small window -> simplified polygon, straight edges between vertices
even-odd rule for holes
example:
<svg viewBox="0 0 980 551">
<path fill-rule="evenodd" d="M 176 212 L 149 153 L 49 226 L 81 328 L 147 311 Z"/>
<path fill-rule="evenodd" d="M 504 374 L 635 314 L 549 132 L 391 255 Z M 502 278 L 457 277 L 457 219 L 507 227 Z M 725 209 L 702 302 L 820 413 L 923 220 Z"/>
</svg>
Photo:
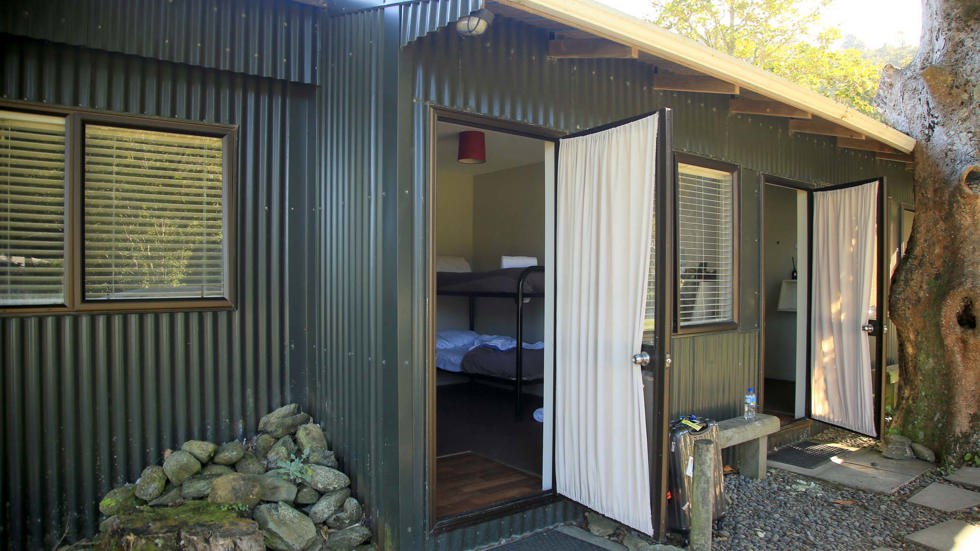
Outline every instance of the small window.
<svg viewBox="0 0 980 551">
<path fill-rule="evenodd" d="M 735 224 L 736 168 L 728 165 L 684 157 L 677 164 L 677 283 L 677 316 L 679 327 L 707 329 L 719 326 L 734 326 L 737 322 L 735 301 L 736 287 L 737 250 L 735 244 Z"/>
<path fill-rule="evenodd" d="M 57 305 L 65 302 L 65 247 L 64 236 L 65 214 L 65 118 L 6 111 L 0 111 L 0 306 L 15 305 Z"/>
<path fill-rule="evenodd" d="M 123 299 L 220 298 L 225 296 L 225 268 L 223 242 L 223 149 L 222 138 L 89 124 L 85 126 L 83 204 L 84 230 L 84 297 L 85 301 Z"/>
<path fill-rule="evenodd" d="M 231 184 L 230 179 L 235 129 L 227 127 L 67 111 L 59 116 L 0 111 L 0 279 L 0 308 L 7 310 L 124 310 L 214 308 L 231 307 L 232 281 L 229 237 Z"/>
</svg>

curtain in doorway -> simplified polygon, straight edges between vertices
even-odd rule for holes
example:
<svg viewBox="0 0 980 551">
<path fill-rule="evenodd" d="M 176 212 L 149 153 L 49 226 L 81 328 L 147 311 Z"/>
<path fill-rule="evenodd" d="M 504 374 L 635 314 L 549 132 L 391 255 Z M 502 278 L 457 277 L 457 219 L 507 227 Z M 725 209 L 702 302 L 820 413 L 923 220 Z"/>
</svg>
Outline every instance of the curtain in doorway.
<svg viewBox="0 0 980 551">
<path fill-rule="evenodd" d="M 873 387 L 869 338 L 861 328 L 868 321 L 875 279 L 876 226 L 878 181 L 838 190 L 814 193 L 812 308 L 812 375 L 811 412 L 813 418 L 875 437 Z"/>
<path fill-rule="evenodd" d="M 640 351 L 653 222 L 657 115 L 588 135 L 561 140 L 559 148 L 557 201 L 556 288 L 556 333 L 555 444 L 557 492 L 647 534 L 652 534 L 648 451 L 640 369 L 631 362 L 632 355 Z"/>
</svg>

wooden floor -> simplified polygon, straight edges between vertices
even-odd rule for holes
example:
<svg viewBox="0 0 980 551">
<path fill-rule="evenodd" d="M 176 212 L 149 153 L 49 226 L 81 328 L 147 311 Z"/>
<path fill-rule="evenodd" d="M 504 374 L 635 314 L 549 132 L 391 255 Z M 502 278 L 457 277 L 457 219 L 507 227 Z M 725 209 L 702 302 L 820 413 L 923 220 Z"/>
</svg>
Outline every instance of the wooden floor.
<svg viewBox="0 0 980 551">
<path fill-rule="evenodd" d="M 466 452 L 438 458 L 436 470 L 436 514 L 439 519 L 465 512 L 483 509 L 498 503 L 517 498 L 541 493 L 541 478 L 470 452 Z"/>
</svg>

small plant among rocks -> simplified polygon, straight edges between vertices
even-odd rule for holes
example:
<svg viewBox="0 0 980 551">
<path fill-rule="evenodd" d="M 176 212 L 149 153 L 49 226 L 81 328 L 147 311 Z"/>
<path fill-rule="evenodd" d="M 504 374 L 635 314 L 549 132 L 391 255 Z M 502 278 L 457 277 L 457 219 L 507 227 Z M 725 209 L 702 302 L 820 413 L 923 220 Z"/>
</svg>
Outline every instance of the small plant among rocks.
<svg viewBox="0 0 980 551">
<path fill-rule="evenodd" d="M 289 460 L 276 460 L 277 467 L 268 472 L 274 473 L 293 483 L 301 484 L 299 483 L 309 484 L 314 471 L 307 465 L 310 453 L 307 448 L 298 458 L 295 454 L 291 455 Z"/>
</svg>

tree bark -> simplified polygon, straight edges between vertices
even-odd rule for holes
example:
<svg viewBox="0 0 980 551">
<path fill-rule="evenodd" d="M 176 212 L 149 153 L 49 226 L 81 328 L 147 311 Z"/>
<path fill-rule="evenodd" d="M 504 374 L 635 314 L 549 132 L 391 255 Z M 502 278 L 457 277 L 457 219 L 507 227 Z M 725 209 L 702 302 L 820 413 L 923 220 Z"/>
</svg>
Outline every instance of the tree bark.
<svg viewBox="0 0 980 551">
<path fill-rule="evenodd" d="M 908 437 L 935 450 L 945 462 L 957 462 L 966 451 L 980 450 L 980 398 L 980 334 L 977 329 L 977 315 L 980 311 L 980 109 L 980 6 L 976 0 L 923 0 L 923 29 L 919 51 L 907 68 L 885 67 L 876 103 L 888 123 L 918 140 L 914 153 L 915 217 L 907 251 L 894 274 L 889 305 L 899 344 L 900 384 L 898 408 L 892 426 Z"/>
</svg>

